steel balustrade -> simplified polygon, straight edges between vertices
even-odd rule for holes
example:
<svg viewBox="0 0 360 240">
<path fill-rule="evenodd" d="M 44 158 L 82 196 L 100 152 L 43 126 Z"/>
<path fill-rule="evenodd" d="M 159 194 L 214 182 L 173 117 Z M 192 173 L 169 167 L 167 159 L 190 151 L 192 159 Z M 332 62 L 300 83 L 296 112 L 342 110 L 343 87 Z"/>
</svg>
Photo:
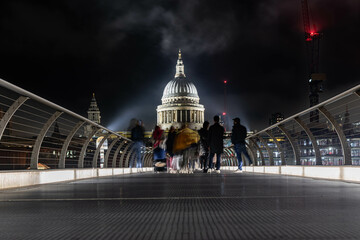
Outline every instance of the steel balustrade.
<svg viewBox="0 0 360 240">
<path fill-rule="evenodd" d="M 280 156 L 282 163 L 288 165 L 360 165 L 360 84 L 350 89 L 306 110 L 296 114 L 288 118 L 261 131 L 254 133 L 246 138 L 249 143 L 249 147 L 263 159 L 262 151 L 259 146 L 260 142 L 265 147 L 270 159 L 269 165 L 273 165 L 276 163 L 271 161 L 272 152 Z M 319 114 L 319 121 L 310 120 L 310 112 L 315 111 Z"/>
<path fill-rule="evenodd" d="M 104 162 L 104 167 L 107 168 L 108 166 L 108 160 L 111 152 L 113 148 L 118 142 L 121 138 L 116 138 L 116 140 L 115 138 L 109 146 L 107 151 L 105 155 Z"/>
<path fill-rule="evenodd" d="M 71 111 L 10 83 L 0 79 L 0 170 L 23 169 L 56 168 L 62 169 L 67 168 L 101 167 L 102 160 L 105 167 L 121 167 L 126 165 L 124 156 L 126 156 L 126 162 L 129 162 L 130 158 L 135 156 L 129 153 L 130 149 L 124 146 L 131 146 L 131 140 L 92 121 Z M 144 160 L 152 156 L 151 151 L 145 150 L 143 155 L 145 167 L 152 166 L 152 162 Z M 102 148 L 106 141 L 111 142 L 108 148 Z M 96 147 L 95 141 L 101 137 L 103 138 Z M 120 160 L 117 157 L 120 152 Z M 99 153 L 104 151 L 104 155 Z M 87 159 L 91 156 L 91 160 Z M 112 161 L 110 165 L 108 161 Z M 101 158 L 105 155 L 104 159 Z"/>
<path fill-rule="evenodd" d="M 60 156 L 59 163 L 59 168 L 65 168 L 65 160 L 68 147 L 70 143 L 70 142 L 76 133 L 85 122 L 81 121 L 79 121 L 74 127 L 67 137 L 63 145 Z"/>
<path fill-rule="evenodd" d="M 115 168 L 115 167 L 120 165 L 121 164 L 117 164 L 117 157 L 120 152 L 121 152 L 121 148 L 126 144 L 128 144 L 128 142 L 127 141 L 123 141 L 118 147 L 115 152 L 115 153 L 113 157 L 112 163 L 112 167 Z"/>
</svg>

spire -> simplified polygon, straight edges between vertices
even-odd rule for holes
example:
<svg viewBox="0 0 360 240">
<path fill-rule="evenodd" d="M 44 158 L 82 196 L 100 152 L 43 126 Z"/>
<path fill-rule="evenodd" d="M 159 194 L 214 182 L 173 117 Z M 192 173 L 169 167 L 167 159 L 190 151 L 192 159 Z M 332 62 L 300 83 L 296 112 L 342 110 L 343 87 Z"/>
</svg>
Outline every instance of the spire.
<svg viewBox="0 0 360 240">
<path fill-rule="evenodd" d="M 87 112 L 88 114 L 88 118 L 93 121 L 99 124 L 100 124 L 100 119 L 101 119 L 99 107 L 98 108 L 97 102 L 95 98 L 95 93 L 93 93 L 91 103 L 90 101 L 90 106 Z"/>
<path fill-rule="evenodd" d="M 176 68 L 176 72 L 175 77 L 186 77 L 184 73 L 184 67 L 181 54 L 181 49 L 179 49 L 178 58 Z"/>
</svg>

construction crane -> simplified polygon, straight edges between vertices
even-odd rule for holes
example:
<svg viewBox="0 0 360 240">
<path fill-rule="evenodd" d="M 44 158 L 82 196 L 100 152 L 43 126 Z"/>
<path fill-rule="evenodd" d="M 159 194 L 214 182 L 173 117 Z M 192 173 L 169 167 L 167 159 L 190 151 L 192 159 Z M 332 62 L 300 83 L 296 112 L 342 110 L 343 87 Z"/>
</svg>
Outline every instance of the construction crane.
<svg viewBox="0 0 360 240">
<path fill-rule="evenodd" d="M 324 35 L 316 31 L 316 27 L 314 23 L 312 29 L 310 23 L 308 0 L 301 0 L 303 17 L 304 31 L 305 40 L 307 55 L 308 66 L 309 88 L 309 93 L 310 107 L 319 104 L 319 95 L 323 90 L 323 82 L 327 79 L 324 73 L 320 73 L 319 69 L 320 55 L 320 41 Z M 319 122 L 319 114 L 317 110 L 310 112 L 310 122 Z"/>
</svg>

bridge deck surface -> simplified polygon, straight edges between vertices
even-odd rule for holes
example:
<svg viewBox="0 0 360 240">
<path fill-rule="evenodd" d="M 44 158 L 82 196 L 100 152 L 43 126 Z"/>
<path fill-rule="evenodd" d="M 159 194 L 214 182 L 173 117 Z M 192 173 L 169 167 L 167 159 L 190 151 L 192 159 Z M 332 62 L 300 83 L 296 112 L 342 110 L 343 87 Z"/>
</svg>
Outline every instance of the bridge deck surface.
<svg viewBox="0 0 360 240">
<path fill-rule="evenodd" d="M 0 191 L 0 239 L 360 239 L 360 184 L 273 175 L 265 175 L 248 173 L 238 174 L 224 172 L 220 174 L 210 174 L 196 173 L 191 175 L 161 174 L 148 173 L 91 179 Z"/>
</svg>

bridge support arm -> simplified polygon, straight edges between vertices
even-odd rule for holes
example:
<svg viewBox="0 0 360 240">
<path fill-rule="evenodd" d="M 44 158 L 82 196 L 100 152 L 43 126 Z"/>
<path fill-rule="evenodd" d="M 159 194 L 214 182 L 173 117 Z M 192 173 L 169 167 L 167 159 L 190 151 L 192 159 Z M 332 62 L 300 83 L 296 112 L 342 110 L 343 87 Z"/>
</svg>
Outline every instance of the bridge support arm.
<svg viewBox="0 0 360 240">
<path fill-rule="evenodd" d="M 61 152 L 59 161 L 58 168 L 62 169 L 65 168 L 65 160 L 68 147 L 73 137 L 80 128 L 84 123 L 85 122 L 82 121 L 78 122 L 69 134 L 66 139 L 63 145 Z"/>
<path fill-rule="evenodd" d="M 59 112 L 57 111 L 50 117 L 41 130 L 35 142 L 31 156 L 30 169 L 38 169 L 38 161 L 40 149 L 44 138 L 47 132 L 51 126 L 56 120 L 63 112 Z"/>
<path fill-rule="evenodd" d="M 103 144 L 110 136 L 111 134 L 112 136 L 112 133 L 108 133 L 108 134 L 104 136 L 102 140 L 100 142 L 94 154 L 92 162 L 92 167 L 95 168 L 97 167 L 97 160 L 99 156 L 100 151 Z"/>
<path fill-rule="evenodd" d="M 95 128 L 92 132 L 90 132 L 87 138 L 84 143 L 80 153 L 78 164 L 78 168 L 83 168 L 84 166 L 84 159 L 86 150 L 91 139 L 100 129 Z"/>
<path fill-rule="evenodd" d="M 129 152 L 126 157 L 125 164 L 125 168 L 126 166 L 130 167 L 134 167 L 132 166 L 130 166 L 130 165 L 130 161 L 131 155 L 135 155 L 136 156 L 135 147 L 134 149 L 134 144 L 132 144 L 132 148 L 129 151 Z M 131 157 L 135 158 L 134 161 L 131 162 L 132 163 L 134 163 L 135 161 L 135 167 L 137 163 L 136 164 L 136 157 L 133 156 Z"/>
<path fill-rule="evenodd" d="M 294 154 L 296 165 L 300 165 L 300 151 L 296 143 L 289 132 L 287 130 L 284 126 L 280 125 L 278 127 L 285 135 L 290 143 Z"/>
<path fill-rule="evenodd" d="M 259 152 L 260 157 L 262 162 L 262 166 L 265 166 L 265 160 L 262 152 L 261 149 L 253 138 L 249 138 L 249 139 L 253 144 L 255 147 Z"/>
<path fill-rule="evenodd" d="M 270 166 L 273 166 L 274 165 L 273 154 L 265 140 L 260 136 L 258 136 L 258 137 L 260 141 L 264 146 L 266 149 L 268 153 L 269 157 Z"/>
<path fill-rule="evenodd" d="M 281 151 L 281 147 L 278 141 L 270 131 L 266 131 L 266 132 L 270 137 L 271 138 L 272 138 L 274 143 L 275 143 L 280 154 L 281 161 L 281 165 L 286 165 L 286 163 L 283 153 L 283 151 Z"/>
<path fill-rule="evenodd" d="M 29 99 L 28 97 L 20 96 L 9 108 L 3 116 L 1 120 L 0 121 L 0 141 L 2 137 L 6 127 L 10 120 L 14 114 L 25 101 Z"/>
<path fill-rule="evenodd" d="M 337 134 L 341 144 L 343 154 L 345 165 L 352 165 L 351 154 L 351 152 L 347 142 L 346 137 L 343 131 L 340 126 L 336 121 L 335 119 L 331 114 L 325 107 L 322 106 L 318 108 L 321 113 L 327 118 L 334 128 Z"/>
<path fill-rule="evenodd" d="M 132 146 L 132 143 L 129 143 L 125 148 L 120 158 L 119 166 L 121 167 L 124 166 L 126 167 L 126 165 L 123 165 L 124 161 L 125 152 L 126 154 L 127 152 L 129 147 Z"/>
<path fill-rule="evenodd" d="M 108 159 L 111 151 L 114 146 L 120 139 L 121 138 L 117 138 L 115 139 L 114 139 L 112 143 L 109 146 L 104 158 L 104 168 L 107 168 L 108 166 Z"/>
<path fill-rule="evenodd" d="M 112 165 L 113 168 L 116 168 L 117 165 L 116 164 L 117 162 L 116 161 L 118 154 L 123 146 L 128 142 L 126 141 L 121 142 L 120 144 L 115 151 L 113 158 Z"/>
<path fill-rule="evenodd" d="M 313 148 L 315 153 L 316 163 L 316 165 L 322 165 L 322 162 L 320 153 L 318 145 L 315 138 L 312 133 L 308 127 L 299 117 L 295 117 L 294 119 L 300 126 L 305 132 L 312 143 Z"/>
</svg>

